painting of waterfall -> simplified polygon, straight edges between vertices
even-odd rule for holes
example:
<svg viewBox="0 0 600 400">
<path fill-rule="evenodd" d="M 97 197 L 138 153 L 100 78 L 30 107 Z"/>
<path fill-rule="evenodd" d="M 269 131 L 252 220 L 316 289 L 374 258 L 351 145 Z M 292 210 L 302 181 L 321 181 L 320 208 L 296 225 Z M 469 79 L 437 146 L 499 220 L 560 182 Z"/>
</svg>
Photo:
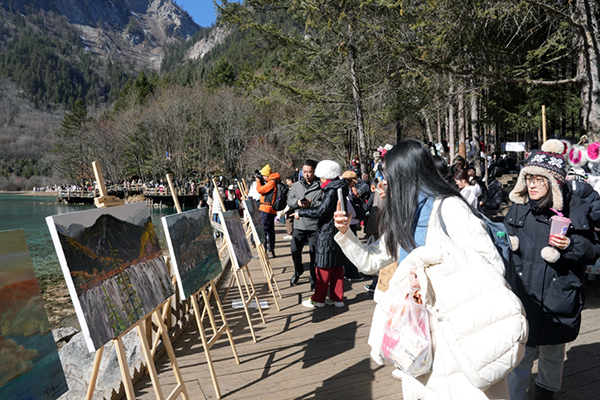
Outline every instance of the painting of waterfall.
<svg viewBox="0 0 600 400">
<path fill-rule="evenodd" d="M 254 200 L 249 199 L 247 200 L 243 200 L 246 218 L 250 220 L 252 227 L 254 231 L 258 237 L 260 243 L 266 243 L 266 237 L 260 218 L 258 206 Z"/>
<path fill-rule="evenodd" d="M 240 268 L 247 264 L 252 258 L 252 254 L 244 229 L 243 224 L 239 216 L 238 210 L 224 211 L 220 216 L 221 221 L 225 222 L 223 225 L 226 238 L 230 243 L 233 250 L 232 258 L 234 257 L 237 264 L 236 268 Z"/>
<path fill-rule="evenodd" d="M 178 287 L 183 298 L 187 298 L 196 293 L 212 280 L 216 278 L 222 270 L 219 254 L 214 239 L 213 230 L 207 208 L 202 208 L 161 218 L 166 236 L 172 263 L 179 283 Z"/>
<path fill-rule="evenodd" d="M 74 304 L 75 310 L 90 352 L 98 349 L 152 311 L 175 293 L 145 201 L 128 205 L 98 209 L 47 217 L 46 221 Z"/>
<path fill-rule="evenodd" d="M 62 367 L 42 299 L 41 292 L 34 270 L 23 230 L 0 231 L 0 399 L 12 399 L 55 400 L 68 390 Z"/>
</svg>

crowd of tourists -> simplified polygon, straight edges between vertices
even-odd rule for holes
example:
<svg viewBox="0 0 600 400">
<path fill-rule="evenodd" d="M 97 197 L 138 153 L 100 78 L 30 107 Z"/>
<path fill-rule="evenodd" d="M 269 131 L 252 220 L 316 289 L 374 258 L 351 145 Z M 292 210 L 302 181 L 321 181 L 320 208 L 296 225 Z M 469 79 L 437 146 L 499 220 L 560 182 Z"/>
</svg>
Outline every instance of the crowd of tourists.
<svg viewBox="0 0 600 400">
<path fill-rule="evenodd" d="M 566 343 L 575 339 L 579 333 L 584 297 L 582 282 L 586 265 L 594 263 L 600 255 L 600 246 L 593 226 L 600 226 L 600 197 L 591 186 L 567 171 L 562 142 L 552 139 L 527 158 L 522 168 L 496 156 L 482 166 L 487 169 L 487 182 L 479 176 L 475 167 L 459 156 L 450 167 L 445 159 L 417 140 L 410 139 L 384 149 L 373 163 L 374 176 L 360 174 L 360 163 L 355 159 L 346 172 L 333 160 L 306 160 L 297 175 L 284 179 L 268 165 L 256 171 L 246 195 L 258 202 L 269 257 L 275 257 L 275 223 L 285 220 L 294 268 L 289 284 L 309 283 L 314 293 L 302 302 L 302 306 L 313 309 L 331 306 L 344 307 L 344 280 L 371 279 L 364 287 L 374 293 L 375 309 L 368 342 L 372 349 L 371 356 L 379 364 L 389 359 L 389 328 L 400 302 L 412 298 L 427 310 L 428 334 L 432 357 L 424 372 L 412 373 L 391 357 L 397 367 L 392 376 L 402 380 L 404 399 L 527 399 L 534 360 L 539 358 L 534 399 L 552 399 L 561 386 Z M 234 184 L 225 188 L 213 188 L 212 197 L 219 195 L 233 204 L 243 195 Z M 497 178 L 511 169 L 519 173 L 517 183 L 509 195 Z M 507 200 L 503 228 L 490 236 L 492 224 L 485 214 L 498 216 L 497 211 Z M 569 218 L 568 230 L 550 233 L 555 218 Z M 288 186 L 285 210 L 274 206 L 283 184 Z M 309 277 L 304 281 L 303 247 L 309 246 Z M 218 202 L 212 200 L 214 213 Z"/>
</svg>

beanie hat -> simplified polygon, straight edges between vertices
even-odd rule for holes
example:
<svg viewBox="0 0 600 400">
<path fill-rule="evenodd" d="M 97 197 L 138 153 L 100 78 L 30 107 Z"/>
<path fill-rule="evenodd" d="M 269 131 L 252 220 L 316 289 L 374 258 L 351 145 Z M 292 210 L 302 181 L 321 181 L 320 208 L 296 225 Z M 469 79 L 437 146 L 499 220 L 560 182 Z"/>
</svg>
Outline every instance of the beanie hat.
<svg viewBox="0 0 600 400">
<path fill-rule="evenodd" d="M 549 182 L 549 189 L 552 193 L 553 204 L 550 206 L 556 210 L 563 210 L 563 200 L 560 185 L 565 182 L 566 172 L 566 163 L 564 157 L 560 153 L 564 148 L 564 144 L 560 141 L 556 139 L 550 139 L 542 145 L 542 151 L 534 152 L 527 158 L 526 163 L 521 171 L 516 185 L 509 195 L 510 200 L 518 204 L 526 204 L 528 200 L 527 187 L 525 179 L 526 175 L 538 175 L 546 177 Z"/>
<path fill-rule="evenodd" d="M 342 170 L 339 164 L 334 161 L 330 160 L 321 160 L 317 165 L 315 171 L 315 175 L 320 178 L 323 178 L 328 180 L 336 178 L 342 175 Z"/>
<path fill-rule="evenodd" d="M 600 162 L 600 143 L 596 142 L 594 142 L 589 145 L 587 149 L 587 157 L 590 163 L 596 163 Z"/>
<path fill-rule="evenodd" d="M 262 168 L 260 172 L 262 176 L 267 176 L 271 175 L 272 171 L 270 165 L 268 164 Z"/>
</svg>

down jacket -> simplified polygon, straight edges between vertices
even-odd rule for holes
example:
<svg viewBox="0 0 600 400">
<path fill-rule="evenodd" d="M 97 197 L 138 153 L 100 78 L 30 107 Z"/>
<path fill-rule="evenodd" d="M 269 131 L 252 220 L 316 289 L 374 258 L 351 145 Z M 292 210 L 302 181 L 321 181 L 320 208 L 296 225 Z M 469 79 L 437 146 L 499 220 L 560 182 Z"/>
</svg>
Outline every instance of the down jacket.
<svg viewBox="0 0 600 400">
<path fill-rule="evenodd" d="M 323 196 L 318 208 L 299 209 L 298 212 L 299 217 L 311 218 L 317 220 L 317 240 L 315 252 L 315 266 L 320 268 L 337 267 L 342 266 L 346 260 L 340 248 L 334 239 L 337 231 L 334 224 L 333 215 L 337 208 L 338 197 L 337 192 L 337 188 L 342 188 L 344 198 L 348 197 L 349 188 L 345 180 L 337 178 L 327 183 L 323 190 Z"/>
<path fill-rule="evenodd" d="M 441 199 L 435 199 L 427 230 L 425 245 L 414 250 L 402 261 L 390 281 L 388 289 L 374 312 L 369 342 L 373 350 L 371 354 L 376 362 L 383 362 L 379 355 L 383 334 L 383 329 L 391 300 L 406 293 L 408 283 L 408 272 L 415 267 L 428 311 L 434 349 L 434 359 L 431 372 L 418 378 L 403 376 L 403 394 L 405 399 L 509 399 L 506 376 L 520 361 L 524 352 L 527 335 L 527 323 L 521 302 L 510 290 L 504 279 L 504 266 L 483 224 L 460 198 L 445 199 L 441 212 L 449 234 L 443 232 L 437 217 Z M 345 234 L 336 234 L 336 240 L 348 258 L 364 273 L 372 273 L 388 265 L 393 259 L 386 253 L 383 239 L 370 246 L 363 245 L 349 229 Z"/>
</svg>

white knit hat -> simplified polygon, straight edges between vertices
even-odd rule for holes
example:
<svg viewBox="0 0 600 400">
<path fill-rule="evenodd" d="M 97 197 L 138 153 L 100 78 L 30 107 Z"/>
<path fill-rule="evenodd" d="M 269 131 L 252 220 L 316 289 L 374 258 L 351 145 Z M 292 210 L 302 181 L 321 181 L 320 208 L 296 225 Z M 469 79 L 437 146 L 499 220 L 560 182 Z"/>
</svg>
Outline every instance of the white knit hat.
<svg viewBox="0 0 600 400">
<path fill-rule="evenodd" d="M 342 175 L 342 170 L 340 166 L 337 162 L 330 160 L 321 160 L 317 165 L 315 171 L 315 176 L 329 180 L 329 179 L 333 179 L 338 177 Z"/>
</svg>

